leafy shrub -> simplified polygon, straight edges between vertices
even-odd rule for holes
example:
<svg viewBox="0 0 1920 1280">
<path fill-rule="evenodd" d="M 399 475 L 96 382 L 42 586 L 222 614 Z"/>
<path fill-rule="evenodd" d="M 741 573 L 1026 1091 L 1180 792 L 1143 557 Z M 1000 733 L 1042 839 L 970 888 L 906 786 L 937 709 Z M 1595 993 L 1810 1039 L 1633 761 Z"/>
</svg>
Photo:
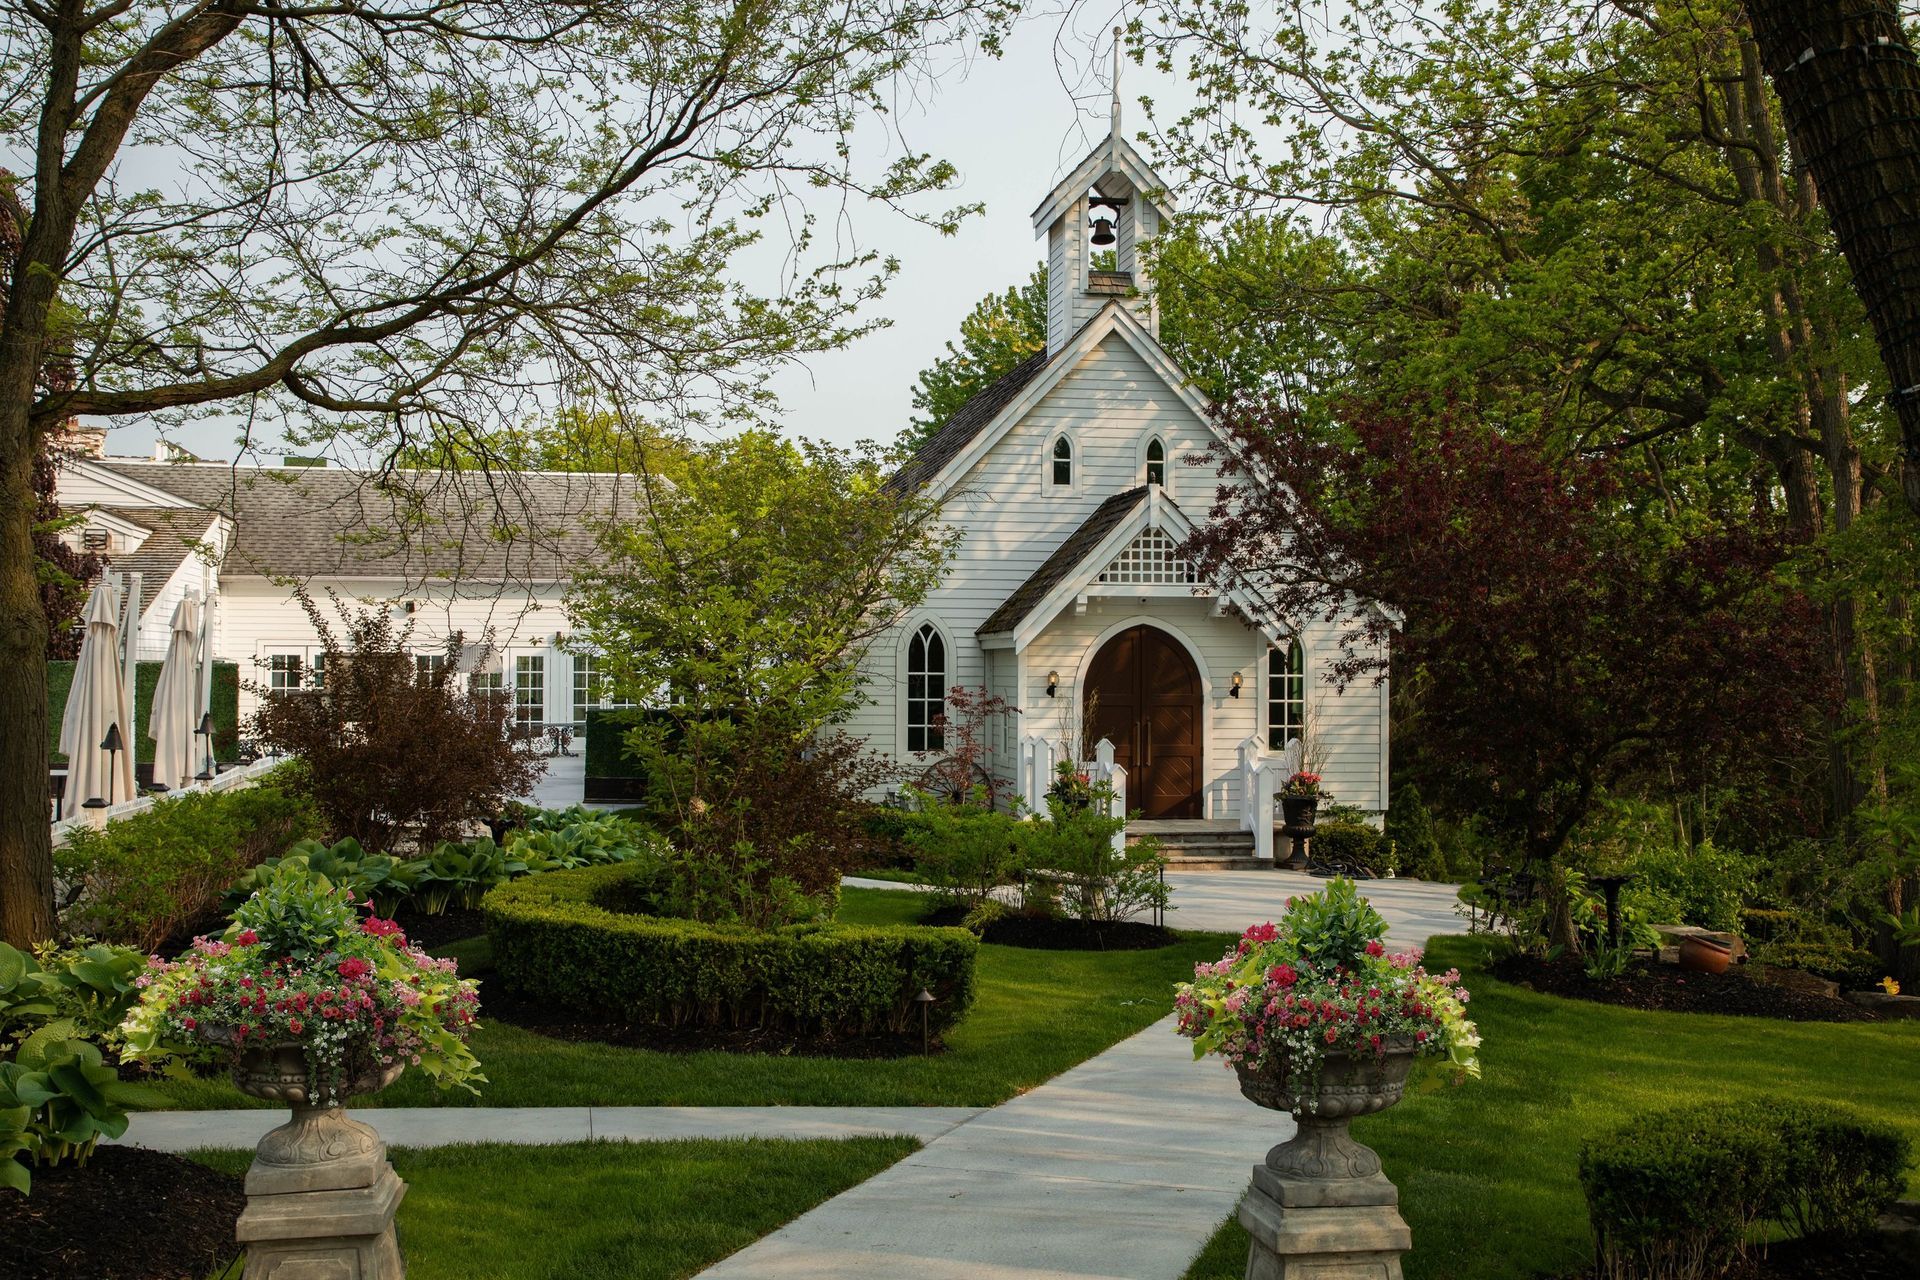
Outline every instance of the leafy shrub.
<svg viewBox="0 0 1920 1280">
<path fill-rule="evenodd" d="M 951 805 L 921 795 L 921 809 L 902 815 L 905 842 L 913 852 L 914 867 L 927 884 L 934 886 L 937 898 L 948 905 L 972 906 L 988 898 L 996 887 L 1015 880 L 1024 866 L 1021 821 L 980 804 Z"/>
<path fill-rule="evenodd" d="M 616 814 L 591 811 L 577 805 L 561 811 L 534 810 L 526 814 L 521 829 L 509 833 L 505 842 L 513 857 L 524 863 L 529 871 L 561 870 L 620 862 L 636 856 L 647 839 L 645 828 Z"/>
<path fill-rule="evenodd" d="M 1852 947 L 1830 943 L 1787 942 L 1766 944 L 1753 948 L 1751 958 L 1754 962 L 1803 971 L 1836 983 L 1847 989 L 1863 989 L 1871 986 L 1885 973 L 1881 963 L 1873 953 Z"/>
<path fill-rule="evenodd" d="M 820 923 L 761 930 L 643 914 L 636 909 L 655 904 L 660 869 L 646 861 L 528 877 L 490 892 L 483 902 L 498 980 L 509 992 L 590 1017 L 678 1026 L 770 1027 L 826 1037 L 908 1030 L 919 1022 L 913 998 L 923 987 L 934 994 L 931 1026 L 938 1031 L 955 1024 L 972 1004 L 977 940 L 963 928 L 865 927 Z"/>
<path fill-rule="evenodd" d="M 314 839 L 297 842 L 281 856 L 267 858 L 233 883 L 226 896 L 230 907 L 237 905 L 278 875 L 283 868 L 297 863 L 336 886 L 348 890 L 357 902 L 372 899 L 378 911 L 388 916 L 411 892 L 425 863 L 365 851 L 357 840 L 347 836 L 330 846 Z"/>
<path fill-rule="evenodd" d="M 425 915 L 441 915 L 450 907 L 476 909 L 488 891 L 526 872 L 526 864 L 485 837 L 463 843 L 446 842 L 439 845 L 430 857 L 418 861 L 410 904 Z"/>
<path fill-rule="evenodd" d="M 38 1166 L 85 1160 L 101 1136 L 119 1137 L 127 1128 L 127 1107 L 158 1104 L 154 1091 L 121 1081 L 100 1047 L 116 1037 L 118 1025 L 140 993 L 136 981 L 146 967 L 146 957 L 133 949 L 94 944 L 65 948 L 44 946 L 33 957 L 0 942 L 0 1186 L 29 1192 L 30 1170 L 16 1156 Z"/>
<path fill-rule="evenodd" d="M 1337 863 L 1365 870 L 1376 875 L 1383 874 L 1388 866 L 1389 846 L 1379 831 L 1361 821 L 1319 822 L 1310 843 L 1311 856 L 1316 862 Z"/>
<path fill-rule="evenodd" d="M 1751 944 L 1774 942 L 1798 941 L 1804 926 L 1803 918 L 1798 912 L 1784 909 L 1753 907 L 1745 907 L 1740 912 L 1737 933 Z"/>
<path fill-rule="evenodd" d="M 1114 849 L 1114 838 L 1126 828 L 1126 815 L 1107 815 L 1113 793 L 1108 783 L 1093 784 L 1089 803 L 1082 805 L 1050 793 L 1047 799 L 1050 820 L 1018 823 L 1018 833 L 1030 885 L 1037 875 L 1050 880 L 1058 902 L 1072 915 L 1083 920 L 1110 921 L 1124 919 L 1154 906 L 1165 907 L 1169 890 L 1159 876 L 1165 864 L 1157 842 L 1149 839 Z"/>
<path fill-rule="evenodd" d="M 456 632 L 446 640 L 439 663 L 422 669 L 413 650 L 411 621 L 402 627 L 386 610 L 352 610 L 334 597 L 344 634 L 330 626 L 310 597 L 298 589 L 294 593 L 322 641 L 325 681 L 308 688 L 279 692 L 253 681 L 246 686 L 261 697 L 248 729 L 261 743 L 304 760 L 309 767 L 309 788 L 336 837 L 352 837 L 368 848 L 393 850 L 404 835 L 423 849 L 459 835 L 462 826 L 476 817 L 498 813 L 510 797 L 524 792 L 541 775 L 542 763 L 515 739 L 504 694 L 463 688 L 459 683 L 465 637 Z"/>
<path fill-rule="evenodd" d="M 272 772 L 254 786 L 219 792 L 194 791 L 160 800 L 149 809 L 101 828 L 75 828 L 55 853 L 56 877 L 66 888 L 63 930 L 153 950 L 168 937 L 212 914 L 224 889 L 239 875 L 292 843 L 318 833 L 322 819 L 304 791 L 303 769 L 292 766 Z"/>
<path fill-rule="evenodd" d="M 1613 1135 L 1588 1143 L 1580 1156 L 1579 1175 L 1587 1198 L 1601 1280 L 1699 1280 L 1718 1275 L 1742 1256 L 1749 1230 L 1769 1220 L 1799 1233 L 1862 1230 L 1901 1193 L 1909 1144 L 1900 1134 L 1828 1105 L 1749 1103 L 1709 1103 L 1638 1117 Z"/>
<path fill-rule="evenodd" d="M 1401 787 L 1393 794 L 1385 822 L 1385 838 L 1391 842 L 1398 874 L 1432 880 L 1450 879 L 1432 815 L 1423 802 L 1418 787 L 1410 784 Z"/>
<path fill-rule="evenodd" d="M 1725 932 L 1739 929 L 1742 905 L 1754 893 L 1754 867 L 1749 859 L 1705 842 L 1690 851 L 1668 846 L 1643 847 L 1626 868 L 1635 876 L 1622 896 L 1654 922 L 1688 924 Z"/>
</svg>

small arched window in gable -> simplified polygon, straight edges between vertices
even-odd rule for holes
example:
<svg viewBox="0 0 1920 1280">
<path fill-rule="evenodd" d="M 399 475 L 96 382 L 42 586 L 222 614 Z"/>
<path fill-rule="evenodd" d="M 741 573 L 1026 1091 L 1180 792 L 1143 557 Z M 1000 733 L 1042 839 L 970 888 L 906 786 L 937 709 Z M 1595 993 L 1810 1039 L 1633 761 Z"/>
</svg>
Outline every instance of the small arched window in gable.
<svg viewBox="0 0 1920 1280">
<path fill-rule="evenodd" d="M 909 641 L 906 665 L 906 747 L 909 752 L 936 752 L 944 749 L 944 735 L 940 721 L 944 714 L 944 694 L 947 688 L 947 648 L 945 638 L 933 624 L 927 623 L 918 628 Z"/>
<path fill-rule="evenodd" d="M 1055 440 L 1051 452 L 1050 473 L 1051 483 L 1056 486 L 1070 486 L 1073 482 L 1073 445 L 1067 436 L 1062 435 Z"/>
<path fill-rule="evenodd" d="M 1144 480 L 1147 485 L 1166 487 L 1166 449 L 1163 441 L 1157 435 L 1148 441 L 1145 452 Z"/>
<path fill-rule="evenodd" d="M 1268 652 L 1267 690 L 1267 734 L 1269 750 L 1284 750 L 1290 740 L 1303 737 L 1305 713 L 1305 674 L 1304 653 L 1298 638 L 1292 638 L 1283 646 L 1271 647 Z"/>
</svg>

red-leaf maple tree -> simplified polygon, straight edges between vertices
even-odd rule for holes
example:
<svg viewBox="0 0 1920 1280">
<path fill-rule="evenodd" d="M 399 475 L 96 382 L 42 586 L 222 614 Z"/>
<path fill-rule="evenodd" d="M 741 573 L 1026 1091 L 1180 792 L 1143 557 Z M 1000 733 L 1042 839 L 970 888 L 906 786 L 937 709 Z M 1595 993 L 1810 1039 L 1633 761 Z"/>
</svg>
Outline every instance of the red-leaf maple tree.
<svg viewBox="0 0 1920 1280">
<path fill-rule="evenodd" d="M 1552 862 L 1602 793 L 1652 778 L 1693 782 L 1798 751 L 1834 691 L 1821 659 L 1819 611 L 1775 576 L 1785 544 L 1765 516 L 1743 511 L 1711 527 L 1680 527 L 1639 509 L 1609 460 L 1556 456 L 1534 441 L 1507 438 L 1464 415 L 1350 405 L 1339 436 L 1316 435 L 1274 402 L 1242 401 L 1220 409 L 1227 441 L 1215 450 L 1224 478 L 1211 520 L 1187 547 L 1207 577 L 1238 579 L 1299 628 L 1318 616 L 1340 625 L 1340 648 L 1312 657 L 1338 684 L 1386 676 L 1388 661 L 1411 678 L 1413 720 L 1435 784 L 1450 807 L 1488 817 L 1535 869 Z"/>
</svg>

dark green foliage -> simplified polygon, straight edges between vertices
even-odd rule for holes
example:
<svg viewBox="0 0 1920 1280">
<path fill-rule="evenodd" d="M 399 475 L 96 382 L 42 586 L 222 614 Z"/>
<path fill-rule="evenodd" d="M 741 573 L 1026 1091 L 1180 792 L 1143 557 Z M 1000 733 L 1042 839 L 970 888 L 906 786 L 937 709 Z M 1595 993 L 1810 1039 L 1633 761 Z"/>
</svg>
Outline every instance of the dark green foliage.
<svg viewBox="0 0 1920 1280">
<path fill-rule="evenodd" d="M 1752 961 L 1803 971 L 1840 984 L 1843 988 L 1860 989 L 1873 985 L 1884 973 L 1880 960 L 1873 954 L 1858 948 L 1827 942 L 1785 942 L 1767 944 L 1753 948 Z"/>
<path fill-rule="evenodd" d="M 217 761 L 230 762 L 237 758 L 239 669 L 231 662 L 215 662 L 211 680 L 210 710 L 214 726 L 214 748 Z M 152 696 L 163 664 L 156 661 L 137 662 L 134 715 L 136 762 L 152 763 L 154 743 L 148 736 Z M 47 663 L 49 752 L 51 764 L 64 765 L 67 758 L 57 750 L 57 746 L 75 663 L 69 659 Z"/>
<path fill-rule="evenodd" d="M 68 894 L 62 904 L 61 922 L 63 930 L 151 950 L 181 928 L 194 925 L 213 912 L 226 888 L 242 873 L 295 842 L 320 834 L 323 821 L 302 787 L 300 767 L 288 765 L 265 776 L 254 786 L 219 792 L 192 791 L 157 801 L 152 808 L 98 829 L 83 827 L 70 831 L 64 844 L 54 850 L 56 871 Z"/>
<path fill-rule="evenodd" d="M 1380 875 L 1386 871 L 1390 844 L 1380 833 L 1366 823 L 1337 821 L 1319 823 L 1310 842 L 1310 856 L 1315 862 L 1338 863 Z"/>
<path fill-rule="evenodd" d="M 1747 907 L 1740 910 L 1738 932 L 1750 944 L 1793 941 L 1798 939 L 1802 929 L 1802 915 L 1792 910 L 1759 907 Z"/>
<path fill-rule="evenodd" d="M 611 800 L 636 801 L 646 798 L 641 763 L 628 754 L 624 740 L 628 730 L 637 720 L 655 714 L 639 708 L 588 708 L 583 747 L 586 801 Z"/>
<path fill-rule="evenodd" d="M 973 1002 L 977 940 L 964 929 L 813 924 L 761 930 L 667 918 L 629 910 L 650 903 L 656 869 L 633 863 L 533 876 L 493 891 L 483 901 L 498 979 L 510 993 L 583 1015 L 666 1025 L 767 1026 L 827 1037 L 905 1031 L 919 1023 L 913 998 L 923 987 L 935 995 L 931 1026 L 938 1032 L 956 1023 Z"/>
<path fill-rule="evenodd" d="M 1628 866 L 1635 879 L 1627 888 L 1625 898 L 1651 922 L 1687 924 L 1731 932 L 1740 927 L 1742 903 L 1755 891 L 1755 874 L 1751 860 L 1705 842 L 1690 850 L 1666 846 L 1644 847 Z"/>
<path fill-rule="evenodd" d="M 1835 1107 L 1806 1103 L 1743 1102 L 1705 1104 L 1642 1116 L 1609 1137 L 1590 1142 L 1581 1153 L 1578 1173 L 1586 1194 L 1601 1277 L 1695 1280 L 1720 1274 L 1741 1256 L 1750 1229 L 1770 1221 L 1800 1234 L 1863 1231 L 1901 1192 L 1909 1146 L 1904 1136 Z"/>
<path fill-rule="evenodd" d="M 1393 795 L 1385 822 L 1385 837 L 1393 843 L 1397 874 L 1431 880 L 1451 880 L 1432 815 L 1425 805 L 1416 785 L 1401 786 Z"/>
</svg>

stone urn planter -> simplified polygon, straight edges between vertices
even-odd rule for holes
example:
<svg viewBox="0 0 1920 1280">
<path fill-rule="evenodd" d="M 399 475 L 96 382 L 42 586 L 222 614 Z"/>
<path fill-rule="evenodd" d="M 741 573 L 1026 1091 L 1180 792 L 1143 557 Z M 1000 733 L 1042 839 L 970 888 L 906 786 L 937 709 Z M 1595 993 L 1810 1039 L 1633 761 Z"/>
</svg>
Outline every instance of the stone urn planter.
<svg viewBox="0 0 1920 1280">
<path fill-rule="evenodd" d="M 244 1280 L 334 1275 L 362 1280 L 399 1280 L 405 1271 L 392 1225 L 406 1188 L 387 1160 L 385 1145 L 373 1128 L 346 1115 L 343 1104 L 347 1098 L 378 1091 L 399 1077 L 405 1064 L 372 1069 L 334 1089 L 312 1079 L 304 1048 L 296 1043 L 237 1050 L 231 1073 L 237 1088 L 251 1096 L 289 1105 L 291 1118 L 262 1137 L 244 1183 L 249 1202 L 236 1227 L 236 1237 L 248 1252 Z"/>
<path fill-rule="evenodd" d="M 1278 1068 L 1258 1072 L 1236 1065 L 1242 1094 L 1258 1106 L 1295 1115 L 1295 1136 L 1271 1149 L 1253 1172 L 1253 1185 L 1238 1214 L 1252 1238 L 1246 1275 L 1249 1280 L 1309 1280 L 1364 1276 L 1372 1280 L 1402 1280 L 1400 1255 L 1411 1246 L 1411 1233 L 1397 1209 L 1398 1191 L 1384 1175 L 1378 1155 L 1349 1136 L 1351 1119 L 1385 1110 L 1401 1100 L 1414 1061 L 1415 1045 L 1409 1040 L 1388 1043 L 1384 1055 L 1328 1053 L 1317 1075 Z"/>
<path fill-rule="evenodd" d="M 1317 822 L 1318 796 L 1282 796 L 1281 801 L 1284 825 L 1289 834 L 1300 834 L 1310 837 L 1314 832 Z"/>
</svg>

